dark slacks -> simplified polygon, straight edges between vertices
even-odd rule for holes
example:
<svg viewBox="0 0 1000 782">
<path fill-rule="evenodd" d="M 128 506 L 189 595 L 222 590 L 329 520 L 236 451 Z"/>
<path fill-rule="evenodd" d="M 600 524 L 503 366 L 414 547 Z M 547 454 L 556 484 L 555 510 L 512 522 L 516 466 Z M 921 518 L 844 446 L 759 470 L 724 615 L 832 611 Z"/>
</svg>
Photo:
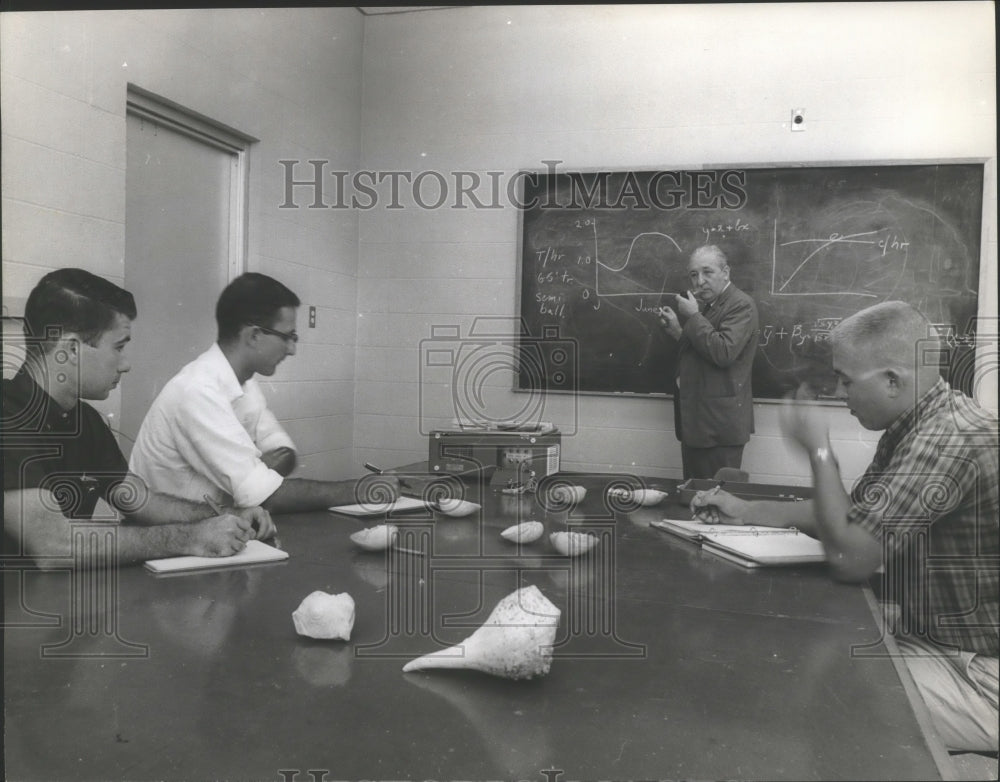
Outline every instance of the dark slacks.
<svg viewBox="0 0 1000 782">
<path fill-rule="evenodd" d="M 718 470 L 723 467 L 741 468 L 744 446 L 719 446 L 707 448 L 699 448 L 687 446 L 681 443 L 683 475 L 684 479 L 695 478 L 713 478 Z"/>
</svg>

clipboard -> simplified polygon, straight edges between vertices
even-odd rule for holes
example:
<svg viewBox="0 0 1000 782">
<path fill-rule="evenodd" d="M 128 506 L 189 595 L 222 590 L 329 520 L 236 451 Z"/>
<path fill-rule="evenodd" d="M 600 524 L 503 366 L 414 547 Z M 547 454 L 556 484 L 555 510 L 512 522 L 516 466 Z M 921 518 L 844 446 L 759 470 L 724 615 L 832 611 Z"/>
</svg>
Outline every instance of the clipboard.
<svg viewBox="0 0 1000 782">
<path fill-rule="evenodd" d="M 258 540 L 249 540 L 242 552 L 226 557 L 182 556 L 150 560 L 145 562 L 144 567 L 154 573 L 161 574 L 190 572 L 202 570 L 226 568 L 281 561 L 289 557 L 289 553 Z"/>
</svg>

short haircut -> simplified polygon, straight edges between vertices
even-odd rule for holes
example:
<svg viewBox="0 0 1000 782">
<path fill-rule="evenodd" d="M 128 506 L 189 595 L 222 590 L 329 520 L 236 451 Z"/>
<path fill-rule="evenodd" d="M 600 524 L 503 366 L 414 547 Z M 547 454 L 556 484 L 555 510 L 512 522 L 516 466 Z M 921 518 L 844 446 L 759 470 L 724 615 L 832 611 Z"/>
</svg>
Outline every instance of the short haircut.
<svg viewBox="0 0 1000 782">
<path fill-rule="evenodd" d="M 29 338 L 28 349 L 35 352 L 47 353 L 54 349 L 56 341 L 65 333 L 77 333 L 86 344 L 95 345 L 104 333 L 112 328 L 119 313 L 133 321 L 138 313 L 131 293 L 103 278 L 79 268 L 63 268 L 48 273 L 39 281 L 29 295 L 25 307 L 25 322 Z"/>
<path fill-rule="evenodd" d="M 711 243 L 710 245 L 703 245 L 695 249 L 691 256 L 692 260 L 697 257 L 709 257 L 716 261 L 720 268 L 728 266 L 728 259 L 726 255 L 720 247 Z"/>
<path fill-rule="evenodd" d="M 926 317 L 910 304 L 900 301 L 888 301 L 866 308 L 841 321 L 831 332 L 831 340 L 834 346 L 855 351 L 863 351 L 871 362 L 881 366 L 916 370 L 917 344 L 934 352 L 939 348 L 937 331 Z"/>
<path fill-rule="evenodd" d="M 247 325 L 255 325 L 272 328 L 282 307 L 299 307 L 300 301 L 295 293 L 278 281 L 264 274 L 249 272 L 234 279 L 222 292 L 216 305 L 216 317 L 219 341 L 231 341 L 237 338 L 242 328 Z"/>
</svg>

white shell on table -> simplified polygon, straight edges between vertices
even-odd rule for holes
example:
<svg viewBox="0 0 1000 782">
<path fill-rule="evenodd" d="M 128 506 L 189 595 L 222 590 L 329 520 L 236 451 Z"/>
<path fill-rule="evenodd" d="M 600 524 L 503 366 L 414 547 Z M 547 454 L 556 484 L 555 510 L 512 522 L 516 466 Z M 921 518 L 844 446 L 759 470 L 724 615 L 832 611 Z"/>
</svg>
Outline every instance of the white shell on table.
<svg viewBox="0 0 1000 782">
<path fill-rule="evenodd" d="M 597 537 L 586 533 L 568 532 L 557 532 L 550 535 L 550 541 L 555 549 L 561 554 L 569 556 L 578 556 L 587 552 L 594 548 L 599 541 Z"/>
<path fill-rule="evenodd" d="M 304 598 L 292 616 L 296 632 L 300 635 L 321 639 L 336 639 L 349 640 L 355 619 L 355 604 L 353 599 L 348 593 L 330 594 L 320 591 L 314 591 Z"/>
<path fill-rule="evenodd" d="M 544 525 L 538 521 L 530 521 L 508 527 L 500 533 L 503 538 L 509 541 L 517 543 L 530 543 L 539 539 L 544 534 Z"/>
<path fill-rule="evenodd" d="M 404 672 L 439 668 L 476 670 L 509 679 L 526 679 L 549 673 L 551 663 L 552 651 L 561 611 L 546 598 L 536 586 L 532 585 L 509 594 L 496 605 L 486 622 L 460 644 L 412 660 L 403 667 Z"/>
<path fill-rule="evenodd" d="M 632 499 L 641 506 L 650 506 L 655 505 L 661 502 L 667 497 L 667 493 L 661 490 L 651 489 L 637 489 L 632 491 Z"/>
<path fill-rule="evenodd" d="M 470 501 L 453 498 L 440 499 L 435 503 L 435 507 L 441 512 L 448 516 L 459 517 L 466 516 L 480 509 L 480 505 Z"/>
<path fill-rule="evenodd" d="M 586 495 L 587 491 L 586 487 L 579 485 L 560 485 L 552 487 L 551 496 L 555 501 L 570 503 L 568 502 L 578 503 L 582 502 Z"/>
<path fill-rule="evenodd" d="M 653 489 L 632 489 L 621 487 L 609 489 L 608 495 L 624 502 L 632 502 L 639 506 L 650 506 L 655 505 L 663 501 L 669 494 L 661 490 Z"/>
<path fill-rule="evenodd" d="M 358 531 L 350 535 L 350 539 L 361 548 L 372 551 L 384 550 L 392 546 L 398 535 L 398 528 L 391 524 L 384 524 Z"/>
</svg>

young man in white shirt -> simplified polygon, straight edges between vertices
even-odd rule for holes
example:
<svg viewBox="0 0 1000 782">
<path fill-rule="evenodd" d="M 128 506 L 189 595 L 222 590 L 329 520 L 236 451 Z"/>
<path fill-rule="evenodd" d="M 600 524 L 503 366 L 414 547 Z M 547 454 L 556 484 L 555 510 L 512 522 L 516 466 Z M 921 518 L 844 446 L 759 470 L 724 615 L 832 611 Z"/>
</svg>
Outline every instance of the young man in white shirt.
<svg viewBox="0 0 1000 782">
<path fill-rule="evenodd" d="M 296 465 L 295 445 L 267 407 L 265 397 L 253 377 L 257 374 L 270 377 L 284 358 L 295 354 L 298 336 L 295 330 L 299 299 L 290 289 L 271 277 L 257 273 L 245 273 L 229 284 L 220 296 L 216 309 L 219 340 L 167 383 L 145 417 L 132 452 L 130 467 L 155 489 L 195 500 L 206 495 L 221 503 L 230 501 L 237 507 L 261 505 L 272 512 L 294 512 L 362 501 L 356 481 L 320 481 L 288 477 Z M 380 485 L 394 497 L 398 495 L 398 483 L 391 476 L 380 476 Z"/>
</svg>

